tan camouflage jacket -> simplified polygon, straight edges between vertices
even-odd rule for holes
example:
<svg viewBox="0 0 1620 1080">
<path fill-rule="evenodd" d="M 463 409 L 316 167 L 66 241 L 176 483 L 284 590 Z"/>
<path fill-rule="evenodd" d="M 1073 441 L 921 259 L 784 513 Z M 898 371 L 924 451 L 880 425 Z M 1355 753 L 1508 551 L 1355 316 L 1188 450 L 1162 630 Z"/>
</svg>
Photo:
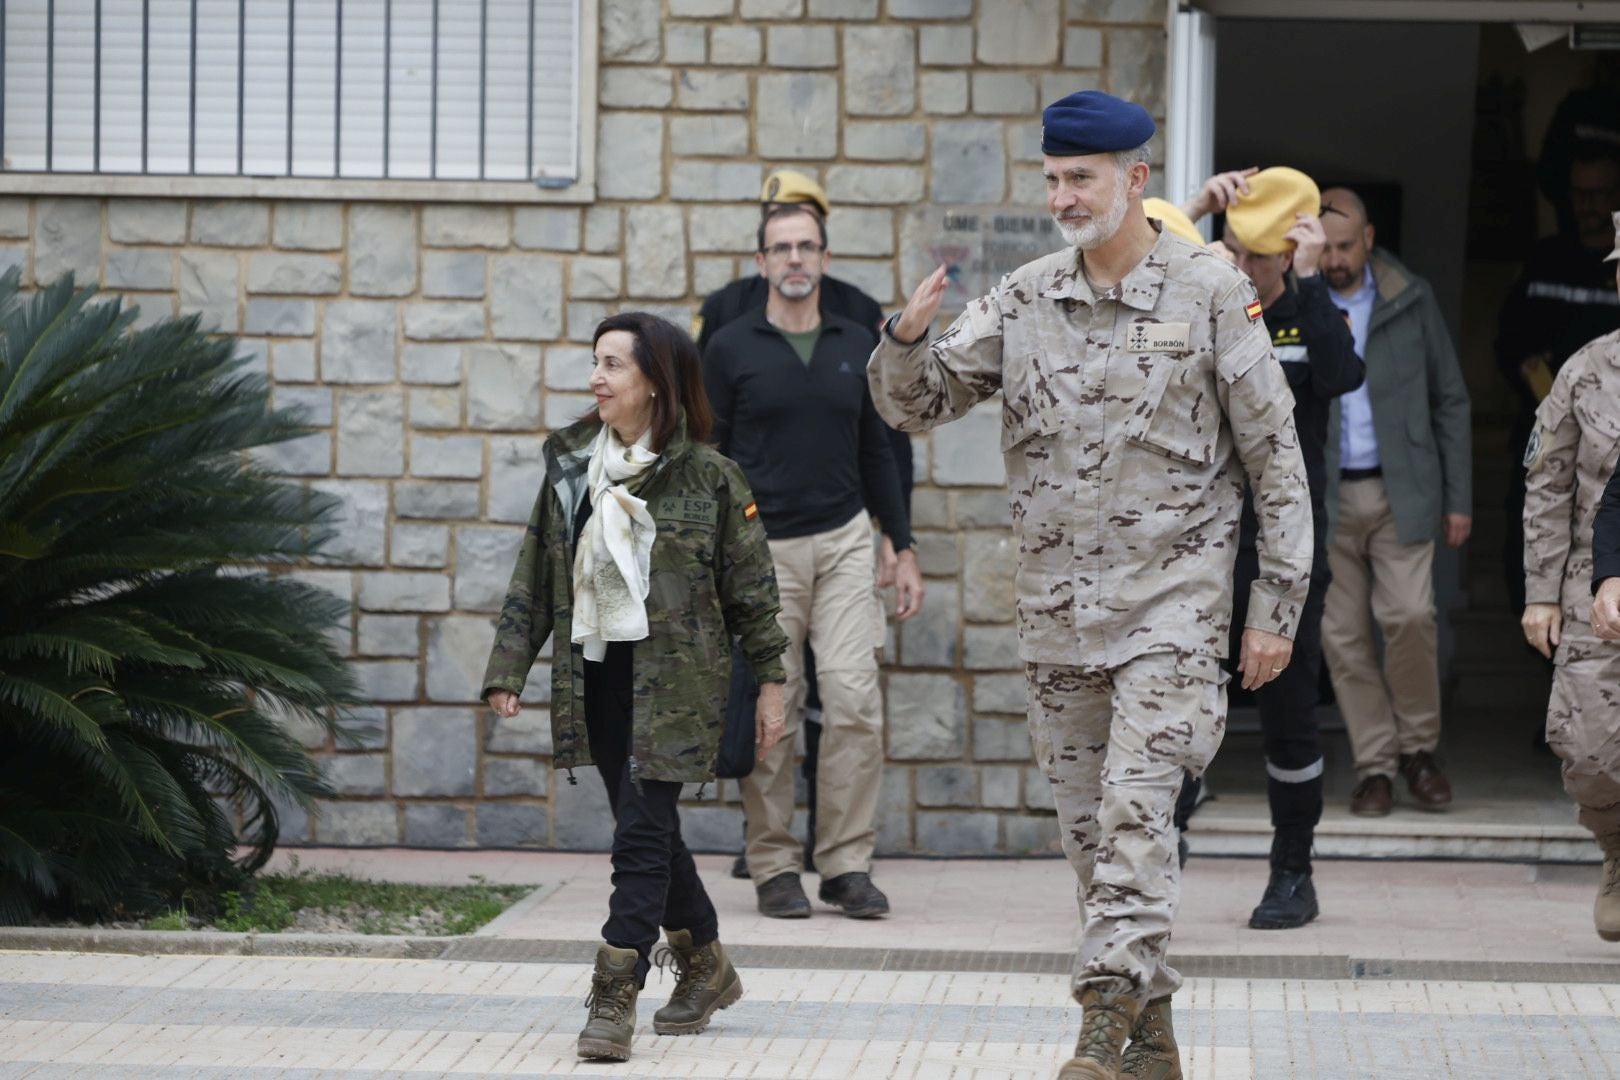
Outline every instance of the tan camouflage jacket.
<svg viewBox="0 0 1620 1080">
<path fill-rule="evenodd" d="M 1000 389 L 1003 393 L 1002 443 L 1018 557 L 1015 582 L 1022 657 L 1029 662 L 1112 668 L 1147 652 L 1168 651 L 1223 657 L 1227 651 L 1237 537 L 1246 479 L 1254 488 L 1260 523 L 1260 577 L 1252 589 L 1247 625 L 1293 638 L 1308 586 L 1314 538 L 1307 478 L 1291 414 L 1294 399 L 1272 349 L 1253 286 L 1244 275 L 1218 257 L 1164 232 L 1152 252 L 1103 299 L 1092 295 L 1072 247 L 1035 261 L 1006 276 L 992 293 L 975 301 L 933 345 L 904 346 L 886 332 L 868 368 L 874 401 L 886 421 L 903 430 L 925 430 L 956 418 Z"/>
<path fill-rule="evenodd" d="M 1566 361 L 1537 412 L 1537 423 L 1524 459 L 1527 471 L 1524 513 L 1524 553 L 1527 603 L 1561 603 L 1565 623 L 1578 622 L 1589 634 L 1594 519 L 1605 485 L 1620 459 L 1620 334 L 1619 330 L 1589 343 Z"/>
<path fill-rule="evenodd" d="M 781 655 L 789 644 L 777 621 L 780 605 L 772 558 L 742 470 L 710 446 L 693 444 L 682 426 L 636 494 L 645 500 L 659 528 L 652 548 L 650 594 L 646 602 L 650 634 L 634 648 L 633 775 L 654 780 L 697 783 L 712 779 L 723 723 L 731 669 L 730 639 L 737 636 L 760 683 L 785 680 Z M 583 496 L 591 445 L 601 425 L 590 419 L 549 436 L 544 445 L 548 484 L 539 494 L 502 610 L 481 696 L 499 688 L 520 694 L 539 649 L 555 634 L 551 712 L 555 768 L 568 769 L 591 764 L 584 712 L 584 661 L 579 647 L 570 645 L 575 514 Z"/>
</svg>

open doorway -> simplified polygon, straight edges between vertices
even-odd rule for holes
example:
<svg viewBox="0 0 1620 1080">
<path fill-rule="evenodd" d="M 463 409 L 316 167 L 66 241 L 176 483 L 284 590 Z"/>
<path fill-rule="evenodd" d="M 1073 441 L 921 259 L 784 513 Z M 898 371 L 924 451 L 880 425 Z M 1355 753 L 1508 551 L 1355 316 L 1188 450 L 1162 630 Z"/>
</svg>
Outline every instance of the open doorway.
<svg viewBox="0 0 1620 1080">
<path fill-rule="evenodd" d="M 1441 754 L 1458 796 L 1448 814 L 1422 814 L 1398 802 L 1394 816 L 1370 823 L 1348 816 L 1347 801 L 1354 782 L 1348 745 L 1335 709 L 1324 704 L 1328 815 L 1317 841 L 1324 854 L 1375 854 L 1367 835 L 1394 837 L 1391 853 L 1555 857 L 1577 856 L 1585 839 L 1560 788 L 1556 758 L 1534 744 L 1545 710 L 1549 671 L 1523 644 L 1505 562 L 1515 400 L 1494 359 L 1499 312 L 1537 242 L 1559 226 L 1553 206 L 1537 185 L 1536 163 L 1548 127 L 1565 96 L 1586 86 L 1620 87 L 1620 51 L 1580 48 L 1567 27 L 1519 26 L 1505 22 L 1255 17 L 1304 8 L 1246 2 L 1204 5 L 1215 11 L 1212 53 L 1199 62 L 1214 69 L 1213 169 L 1290 164 L 1323 184 L 1347 183 L 1366 195 L 1380 242 L 1432 285 L 1458 351 L 1473 404 L 1474 533 L 1462 551 L 1436 553 L 1445 722 Z M 1228 833 L 1212 850 L 1247 850 L 1232 834 L 1266 834 L 1265 775 L 1257 724 L 1235 694 L 1231 733 L 1209 776 L 1218 800 L 1195 816 L 1193 831 Z M 1336 6 L 1319 2 L 1308 5 L 1318 16 Z M 1451 12 L 1488 6 L 1447 4 Z M 1249 17 L 1222 17 L 1224 6 Z M 1346 12 L 1373 5 L 1342 4 Z"/>
</svg>

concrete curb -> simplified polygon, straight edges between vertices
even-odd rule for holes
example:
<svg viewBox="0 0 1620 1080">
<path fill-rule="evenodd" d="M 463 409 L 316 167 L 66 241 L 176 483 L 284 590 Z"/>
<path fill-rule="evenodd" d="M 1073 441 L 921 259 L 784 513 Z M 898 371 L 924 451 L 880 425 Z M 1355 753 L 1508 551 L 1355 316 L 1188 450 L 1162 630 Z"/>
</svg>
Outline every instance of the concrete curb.
<svg viewBox="0 0 1620 1080">
<path fill-rule="evenodd" d="M 461 938 L 344 934 L 280 933 L 269 934 L 208 931 L 175 931 L 74 928 L 0 927 L 0 951 L 67 951 L 149 955 L 184 955 L 352 957 L 374 959 L 436 959 Z"/>
<path fill-rule="evenodd" d="M 594 941 L 549 939 L 245 933 L 0 927 L 0 951 L 108 953 L 114 954 L 292 957 L 336 957 L 383 960 L 440 960 L 452 963 L 557 963 L 589 965 L 599 943 Z M 1177 968 L 1188 977 L 1349 981 L 1443 981 L 1493 983 L 1620 984 L 1620 963 L 1564 963 L 1375 959 L 1338 955 L 1174 955 Z M 726 950 L 741 968 L 931 972 L 992 972 L 1064 976 L 1072 969 L 1071 953 L 782 946 L 738 944 Z"/>
</svg>

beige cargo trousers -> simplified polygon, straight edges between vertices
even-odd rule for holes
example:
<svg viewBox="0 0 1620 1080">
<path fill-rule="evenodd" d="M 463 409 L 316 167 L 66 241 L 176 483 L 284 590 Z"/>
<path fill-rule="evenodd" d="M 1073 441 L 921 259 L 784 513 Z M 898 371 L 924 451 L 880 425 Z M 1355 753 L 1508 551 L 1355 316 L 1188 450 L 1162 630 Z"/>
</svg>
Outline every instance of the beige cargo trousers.
<svg viewBox="0 0 1620 1080">
<path fill-rule="evenodd" d="M 791 831 L 795 802 L 793 763 L 806 692 L 803 652 L 807 637 L 815 654 L 823 724 L 817 773 L 817 835 L 812 846 L 817 871 L 824 880 L 852 872 L 869 872 L 875 843 L 875 818 L 884 761 L 882 730 L 883 711 L 877 656 L 885 625 L 875 589 L 875 563 L 869 518 L 863 510 L 842 527 L 809 536 L 769 541 L 781 600 L 779 622 L 790 643 L 782 658 L 786 671 L 786 729 L 780 741 L 741 783 L 746 821 L 746 860 L 755 886 L 781 874 L 802 870 L 802 846 Z"/>
</svg>

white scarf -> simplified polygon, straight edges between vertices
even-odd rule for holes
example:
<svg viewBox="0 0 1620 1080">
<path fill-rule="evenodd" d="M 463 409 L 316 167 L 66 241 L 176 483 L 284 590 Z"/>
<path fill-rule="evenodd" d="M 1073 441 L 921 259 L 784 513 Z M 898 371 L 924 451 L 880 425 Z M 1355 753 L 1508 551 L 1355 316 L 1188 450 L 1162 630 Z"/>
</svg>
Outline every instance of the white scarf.
<svg viewBox="0 0 1620 1080">
<path fill-rule="evenodd" d="M 638 642 L 649 635 L 645 601 L 650 589 L 650 555 L 657 527 L 643 500 L 631 494 L 624 485 L 659 459 L 649 448 L 650 428 L 633 446 L 625 447 L 610 425 L 604 424 L 593 445 L 587 471 L 588 495 L 593 509 L 579 542 L 573 569 L 574 606 L 571 641 L 582 645 L 585 658 L 599 663 L 605 655 L 607 642 Z"/>
</svg>

